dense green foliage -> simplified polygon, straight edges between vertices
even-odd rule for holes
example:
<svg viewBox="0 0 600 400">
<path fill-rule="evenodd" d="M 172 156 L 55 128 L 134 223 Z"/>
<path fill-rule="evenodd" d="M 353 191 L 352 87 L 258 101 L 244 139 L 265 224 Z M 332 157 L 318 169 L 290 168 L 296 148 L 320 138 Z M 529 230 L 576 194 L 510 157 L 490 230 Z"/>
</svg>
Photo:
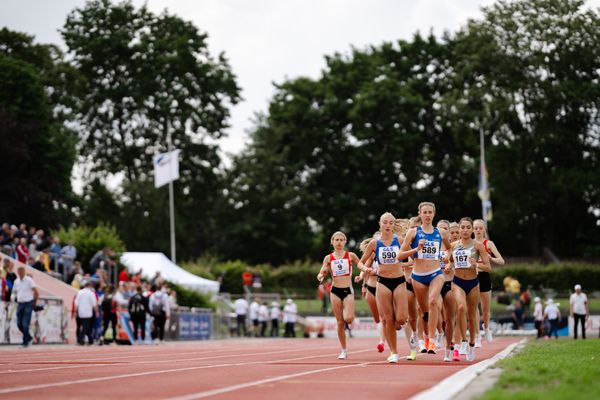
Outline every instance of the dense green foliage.
<svg viewBox="0 0 600 400">
<path fill-rule="evenodd" d="M 71 172 L 75 157 L 75 137 L 63 124 L 62 107 L 66 107 L 63 96 L 70 72 L 62 63 L 60 51 L 54 46 L 33 44 L 33 37 L 1 28 L 0 33 L 0 144 L 0 158 L 5 172 L 0 179 L 1 194 L 0 199 L 0 220 L 16 223 L 25 222 L 37 226 L 52 226 L 62 222 L 67 223 L 70 217 L 69 208 L 74 202 L 70 180 Z"/>
</svg>

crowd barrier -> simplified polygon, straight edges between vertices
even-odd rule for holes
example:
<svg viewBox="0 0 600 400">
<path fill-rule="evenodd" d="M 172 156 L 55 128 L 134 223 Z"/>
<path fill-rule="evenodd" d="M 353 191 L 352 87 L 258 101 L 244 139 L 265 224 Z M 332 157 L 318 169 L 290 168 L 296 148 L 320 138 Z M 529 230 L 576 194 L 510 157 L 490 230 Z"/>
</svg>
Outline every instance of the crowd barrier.
<svg viewBox="0 0 600 400">
<path fill-rule="evenodd" d="M 33 312 L 30 325 L 30 334 L 32 335 L 34 344 L 61 344 L 66 342 L 65 334 L 68 321 L 62 299 L 58 298 L 39 298 L 37 302 L 37 306 L 43 306 L 43 309 Z M 0 301 L 0 344 L 18 344 L 22 343 L 22 335 L 17 326 L 17 303 L 12 302 Z"/>
</svg>

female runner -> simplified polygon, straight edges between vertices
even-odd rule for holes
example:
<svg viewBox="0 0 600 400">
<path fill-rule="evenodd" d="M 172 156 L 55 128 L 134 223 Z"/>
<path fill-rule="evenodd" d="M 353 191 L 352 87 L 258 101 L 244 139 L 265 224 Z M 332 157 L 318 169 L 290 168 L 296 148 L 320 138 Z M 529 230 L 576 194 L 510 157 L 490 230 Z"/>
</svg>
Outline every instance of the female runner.
<svg viewBox="0 0 600 400">
<path fill-rule="evenodd" d="M 492 289 L 490 273 L 482 270 L 478 267 L 478 276 L 480 288 L 480 294 L 484 332 L 484 336 L 488 342 L 492 342 L 492 333 L 489 328 L 490 316 L 490 311 L 491 291 Z M 495 244 L 490 240 L 488 240 L 488 236 L 484 221 L 480 219 L 476 219 L 473 224 L 475 239 L 483 243 L 485 249 L 490 259 L 490 267 L 492 264 L 499 265 L 504 265 L 505 261 L 498 250 Z"/>
<path fill-rule="evenodd" d="M 422 224 L 421 227 L 410 229 L 405 237 L 402 247 L 403 252 L 409 249 L 417 250 L 413 256 L 415 263 L 411 276 L 417 302 L 422 312 L 422 317 L 425 324 L 425 346 L 430 354 L 435 354 L 435 344 L 433 340 L 429 340 L 429 335 L 436 332 L 438 315 L 440 311 L 439 297 L 444 280 L 443 273 L 440 267 L 440 252 L 442 243 L 448 248 L 450 248 L 449 236 L 448 232 L 439 230 L 432 225 L 435 214 L 435 205 L 430 202 L 421 202 L 418 208 Z"/>
<path fill-rule="evenodd" d="M 397 364 L 398 359 L 396 330 L 400 329 L 407 319 L 407 307 L 405 278 L 399 261 L 404 259 L 420 250 L 423 244 L 416 249 L 401 252 L 398 238 L 393 232 L 395 218 L 391 213 L 387 212 L 381 216 L 379 221 L 381 236 L 380 240 L 372 239 L 365 250 L 359 268 L 375 255 L 379 268 L 376 290 L 376 298 L 380 313 L 380 317 L 384 322 L 385 337 L 390 348 L 390 355 L 386 361 Z"/>
<path fill-rule="evenodd" d="M 459 361 L 458 350 L 454 349 L 453 339 L 456 307 L 456 300 L 453 288 L 452 281 L 454 277 L 454 273 L 453 264 L 450 262 L 449 249 L 443 247 L 440 253 L 440 266 L 444 273 L 444 283 L 442 287 L 441 293 L 443 305 L 445 327 L 446 345 L 444 362 Z M 437 224 L 437 229 L 449 231 L 449 222 L 446 220 L 440 220 Z"/>
<path fill-rule="evenodd" d="M 475 357 L 474 349 L 477 332 L 477 326 L 476 312 L 479 299 L 479 282 L 477 278 L 477 260 L 481 258 L 480 268 L 485 271 L 490 271 L 489 258 L 482 243 L 477 241 L 472 238 L 473 230 L 473 223 L 470 218 L 464 217 L 459 221 L 460 239 L 452 244 L 451 256 L 455 269 L 455 274 L 453 283 L 459 287 L 456 289 L 457 301 L 457 316 L 458 322 L 457 329 L 460 329 L 462 337 L 466 338 L 466 328 L 463 323 L 465 316 L 465 311 L 468 322 L 470 338 L 468 350 L 466 356 L 467 361 L 473 361 Z"/>
<path fill-rule="evenodd" d="M 337 323 L 337 332 L 339 341 L 342 349 L 338 359 L 346 359 L 348 355 L 346 344 L 345 323 L 349 325 L 354 321 L 354 295 L 352 285 L 352 264 L 359 264 L 359 269 L 367 271 L 369 270 L 361 266 L 358 257 L 354 253 L 346 251 L 345 247 L 347 239 L 344 233 L 338 231 L 333 234 L 331 238 L 331 243 L 334 249 L 332 253 L 325 256 L 323 262 L 321 269 L 317 276 L 317 280 L 321 283 L 329 271 L 332 277 L 332 285 L 330 295 L 331 304 Z"/>
</svg>

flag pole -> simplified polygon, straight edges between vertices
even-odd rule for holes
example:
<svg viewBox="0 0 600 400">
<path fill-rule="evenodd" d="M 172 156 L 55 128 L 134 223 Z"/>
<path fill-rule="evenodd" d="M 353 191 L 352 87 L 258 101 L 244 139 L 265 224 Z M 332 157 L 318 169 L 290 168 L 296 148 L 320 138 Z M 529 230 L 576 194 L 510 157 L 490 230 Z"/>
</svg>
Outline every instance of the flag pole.
<svg viewBox="0 0 600 400">
<path fill-rule="evenodd" d="M 171 172 L 171 179 L 169 182 L 169 197 L 170 219 L 170 233 L 171 255 L 171 261 L 176 264 L 176 255 L 175 232 L 174 204 L 173 182 L 172 171 L 172 165 L 170 166 Z M 172 151 L 171 132 L 169 132 L 167 137 L 168 145 L 168 151 L 170 152 Z"/>
<path fill-rule="evenodd" d="M 484 130 L 480 128 L 480 179 L 485 179 L 484 173 L 485 163 L 484 137 L 483 131 Z M 487 215 L 485 201 L 484 202 L 482 198 L 482 219 L 484 220 L 486 227 L 487 225 Z"/>
</svg>

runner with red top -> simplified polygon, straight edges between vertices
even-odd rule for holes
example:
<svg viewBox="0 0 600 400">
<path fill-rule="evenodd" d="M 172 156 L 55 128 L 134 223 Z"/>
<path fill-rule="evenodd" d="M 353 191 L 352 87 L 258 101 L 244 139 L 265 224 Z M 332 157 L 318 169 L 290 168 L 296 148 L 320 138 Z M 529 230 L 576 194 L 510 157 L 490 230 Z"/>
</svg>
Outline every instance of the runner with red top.
<svg viewBox="0 0 600 400">
<path fill-rule="evenodd" d="M 359 260 L 356 254 L 346 251 L 345 247 L 347 240 L 346 235 L 342 232 L 338 231 L 333 234 L 331 238 L 331 244 L 333 245 L 334 251 L 324 257 L 323 264 L 320 271 L 317 276 L 317 279 L 321 284 L 326 274 L 331 273 L 332 279 L 332 285 L 330 293 L 330 300 L 337 324 L 337 331 L 338 337 L 341 347 L 341 352 L 337 359 L 346 359 L 348 355 L 346 343 L 345 322 L 349 325 L 354 321 L 354 294 L 352 284 L 352 266 L 358 264 L 360 269 L 366 274 L 370 274 L 371 268 L 366 268 Z"/>
<path fill-rule="evenodd" d="M 489 342 L 493 342 L 492 333 L 489 327 L 490 319 L 490 305 L 492 288 L 490 272 L 485 271 L 478 267 L 478 276 L 480 288 L 480 295 L 484 333 L 485 338 Z M 488 239 L 488 235 L 485 223 L 482 219 L 476 219 L 473 223 L 473 228 L 476 240 L 482 242 L 486 252 L 489 256 L 490 262 L 490 268 L 492 264 L 499 265 L 504 265 L 505 262 L 493 241 Z M 479 259 L 479 263 L 481 263 L 482 259 Z"/>
</svg>

